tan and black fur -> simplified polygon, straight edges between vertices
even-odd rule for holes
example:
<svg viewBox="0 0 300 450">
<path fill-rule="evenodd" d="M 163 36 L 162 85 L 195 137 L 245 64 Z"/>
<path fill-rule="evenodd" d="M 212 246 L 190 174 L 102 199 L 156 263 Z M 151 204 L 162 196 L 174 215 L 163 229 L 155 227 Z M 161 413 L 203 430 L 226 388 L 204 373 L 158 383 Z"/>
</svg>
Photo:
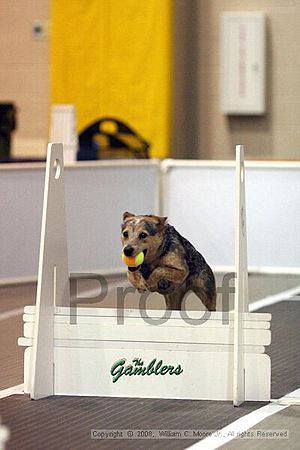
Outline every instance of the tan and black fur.
<svg viewBox="0 0 300 450">
<path fill-rule="evenodd" d="M 209 311 L 216 311 L 216 290 L 214 274 L 202 255 L 195 249 L 191 243 L 177 232 L 175 228 L 166 222 L 167 217 L 160 217 L 152 215 L 135 215 L 126 211 L 123 215 L 122 234 L 123 253 L 127 256 L 134 256 L 143 251 L 145 256 L 143 264 L 136 268 L 128 268 L 128 276 L 130 283 L 140 291 L 158 292 L 164 296 L 167 309 L 180 310 L 183 298 L 188 291 L 192 291 L 197 295 Z"/>
</svg>

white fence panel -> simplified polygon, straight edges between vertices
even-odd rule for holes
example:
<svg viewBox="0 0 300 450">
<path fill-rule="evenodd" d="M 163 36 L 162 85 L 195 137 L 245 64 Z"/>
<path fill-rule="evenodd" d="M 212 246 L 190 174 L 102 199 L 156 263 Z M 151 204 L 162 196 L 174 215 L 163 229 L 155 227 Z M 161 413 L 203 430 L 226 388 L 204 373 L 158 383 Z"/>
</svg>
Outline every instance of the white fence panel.
<svg viewBox="0 0 300 450">
<path fill-rule="evenodd" d="M 230 162 L 197 162 L 175 161 L 169 160 L 164 163 L 164 209 L 163 213 L 169 217 L 170 222 L 201 251 L 209 263 L 215 267 L 225 268 L 234 267 L 234 203 L 235 199 L 234 186 L 235 177 L 234 172 L 234 165 Z M 300 271 L 300 163 L 268 163 L 246 162 L 246 197 L 248 240 L 248 262 L 250 267 L 265 270 Z"/>
<path fill-rule="evenodd" d="M 69 256 L 69 266 L 71 271 L 109 271 L 123 268 L 121 257 L 120 226 L 123 211 L 127 210 L 137 213 L 158 213 L 158 205 L 159 167 L 156 161 L 107 161 L 91 163 L 80 163 L 65 167 L 67 221 Z M 0 223 L 0 246 L 1 250 L 0 269 L 0 282 L 15 281 L 37 277 L 39 244 L 40 240 L 45 164 L 39 164 L 35 166 L 24 164 L 22 165 L 1 165 L 0 170 L 0 202 L 1 206 Z"/>
</svg>

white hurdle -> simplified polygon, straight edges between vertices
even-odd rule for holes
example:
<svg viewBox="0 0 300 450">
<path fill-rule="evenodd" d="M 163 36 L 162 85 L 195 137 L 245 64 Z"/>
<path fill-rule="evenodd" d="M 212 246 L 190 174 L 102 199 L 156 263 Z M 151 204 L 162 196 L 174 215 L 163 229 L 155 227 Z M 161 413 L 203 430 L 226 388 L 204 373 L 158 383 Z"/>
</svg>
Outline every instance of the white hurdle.
<svg viewBox="0 0 300 450">
<path fill-rule="evenodd" d="M 236 260 L 237 285 L 234 312 L 214 312 L 203 315 L 203 311 L 188 311 L 189 324 L 180 311 L 173 311 L 167 321 L 160 320 L 165 311 L 155 311 L 123 310 L 124 324 L 117 324 L 117 310 L 104 308 L 76 308 L 76 323 L 70 318 L 74 312 L 70 305 L 64 194 L 63 152 L 61 144 L 49 144 L 48 148 L 36 306 L 25 306 L 24 317 L 24 337 L 19 339 L 19 345 L 26 347 L 24 357 L 24 391 L 34 399 L 55 395 L 75 395 L 189 399 L 231 400 L 237 406 L 245 400 L 270 401 L 270 358 L 265 353 L 265 347 L 271 342 L 270 314 L 249 313 L 247 305 L 247 262 L 244 171 L 242 146 L 237 149 Z"/>
<path fill-rule="evenodd" d="M 63 150 L 62 144 L 48 144 L 47 159 L 44 194 L 39 262 L 37 292 L 35 312 L 35 323 L 33 343 L 32 347 L 31 380 L 32 385 L 30 390 L 32 398 L 37 399 L 54 394 L 54 316 L 54 306 L 70 306 L 70 296 L 67 245 L 67 238 L 65 206 L 64 177 Z"/>
<path fill-rule="evenodd" d="M 235 222 L 235 257 L 236 277 L 235 290 L 234 313 L 234 361 L 233 402 L 236 407 L 245 401 L 245 372 L 244 343 L 244 326 L 242 318 L 243 314 L 249 311 L 248 302 L 248 276 L 247 253 L 246 207 L 245 188 L 244 147 L 241 145 L 236 146 L 236 199 Z"/>
</svg>

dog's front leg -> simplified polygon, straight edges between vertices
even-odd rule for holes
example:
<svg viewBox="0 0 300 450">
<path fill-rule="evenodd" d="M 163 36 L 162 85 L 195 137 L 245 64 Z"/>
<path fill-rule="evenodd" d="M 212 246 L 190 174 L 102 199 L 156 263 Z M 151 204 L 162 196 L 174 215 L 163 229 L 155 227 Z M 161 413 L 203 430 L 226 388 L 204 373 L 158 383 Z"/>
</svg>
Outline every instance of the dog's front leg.
<svg viewBox="0 0 300 450">
<path fill-rule="evenodd" d="M 152 272 L 150 276 L 146 281 L 146 286 L 149 291 L 154 292 L 158 292 L 163 295 L 171 294 L 173 292 L 182 284 L 187 276 L 187 272 L 185 269 L 181 269 L 170 267 L 158 267 Z"/>
<path fill-rule="evenodd" d="M 140 271 L 139 270 L 134 272 L 128 271 L 127 274 L 128 278 L 130 282 L 139 292 L 143 292 L 147 290 L 147 285 L 146 287 L 145 281 Z"/>
</svg>

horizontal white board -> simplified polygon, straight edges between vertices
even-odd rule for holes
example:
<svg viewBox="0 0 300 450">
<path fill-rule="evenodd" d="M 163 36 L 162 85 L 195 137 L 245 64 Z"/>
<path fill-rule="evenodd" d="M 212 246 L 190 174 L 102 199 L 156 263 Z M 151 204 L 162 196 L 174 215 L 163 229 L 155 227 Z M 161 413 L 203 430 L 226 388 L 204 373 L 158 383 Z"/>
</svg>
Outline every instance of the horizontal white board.
<svg viewBox="0 0 300 450">
<path fill-rule="evenodd" d="M 195 343 L 191 344 L 163 342 L 134 342 L 134 348 L 138 350 L 148 349 L 163 350 L 176 350 L 182 352 L 188 351 L 197 352 L 233 352 L 233 344 L 201 344 Z M 123 341 L 83 340 L 61 339 L 54 339 L 54 346 L 57 347 L 82 348 L 114 349 L 123 349 L 132 348 L 132 342 Z M 265 347 L 261 345 L 246 345 L 244 348 L 244 352 L 249 353 L 265 353 Z M 31 347 L 34 339 L 22 337 L 18 339 L 18 346 Z"/>
<path fill-rule="evenodd" d="M 166 325 L 160 327 L 154 326 L 145 326 L 144 322 L 139 325 L 106 325 L 90 324 L 84 323 L 80 324 L 58 323 L 54 322 L 54 338 L 58 339 L 101 340 L 124 341 L 138 341 L 190 343 L 233 344 L 233 328 L 228 325 L 224 325 L 221 327 L 209 328 L 202 326 L 196 326 L 192 327 L 187 324 L 180 326 L 174 327 Z M 271 341 L 271 334 L 270 330 L 254 329 L 244 329 L 244 341 L 245 345 L 269 345 Z M 24 337 L 33 338 L 34 328 L 34 324 L 28 322 L 24 324 Z"/>
<path fill-rule="evenodd" d="M 187 352 L 179 352 L 171 350 L 139 350 L 135 348 L 129 349 L 106 349 L 102 351 L 91 348 L 54 348 L 55 377 L 54 384 L 54 392 L 58 395 L 112 396 L 121 397 L 162 398 L 187 399 L 232 400 L 232 374 L 233 354 L 229 352 L 211 352 L 207 353 Z M 270 397 L 270 358 L 266 355 L 245 353 L 245 394 L 246 400 L 253 400 L 268 401 Z M 179 375 L 167 373 L 166 374 L 122 375 L 116 380 L 116 372 L 111 373 L 112 369 L 120 359 L 125 359 L 124 367 L 133 363 L 133 359 L 140 359 L 140 364 L 147 367 L 155 359 L 157 364 L 160 359 L 163 365 L 176 367 L 180 366 Z M 28 380 L 30 356 L 30 347 L 25 350 L 25 393 L 30 391 Z"/>
<path fill-rule="evenodd" d="M 159 318 L 164 317 L 165 311 L 159 310 L 150 310 L 128 309 L 104 308 L 92 308 L 80 307 L 76 309 L 76 316 L 114 317 L 115 321 L 119 314 L 125 318 L 138 318 L 142 317 Z M 188 316 L 192 319 L 201 319 L 203 316 L 208 317 L 213 320 L 225 321 L 230 320 L 234 320 L 234 313 L 221 311 L 214 312 L 192 311 L 188 311 Z M 244 313 L 242 317 L 243 320 L 252 321 L 270 321 L 273 316 L 269 313 L 260 313 L 252 312 L 250 313 Z M 60 315 L 64 315 L 70 317 L 70 308 L 66 307 L 55 307 L 55 316 Z M 170 320 L 174 320 L 176 319 L 182 321 L 182 312 L 174 310 L 170 311 Z M 24 307 L 24 314 L 35 314 L 35 305 L 29 305 Z"/>
<path fill-rule="evenodd" d="M 188 325 L 191 327 L 195 327 L 199 326 L 207 328 L 217 328 L 225 326 L 229 326 L 229 328 L 233 328 L 234 324 L 233 320 L 229 320 L 229 324 L 226 320 L 217 320 L 213 318 L 209 318 L 209 320 L 196 320 L 192 323 L 182 320 L 171 319 L 163 322 L 158 320 L 155 326 L 159 329 L 162 327 L 180 327 Z M 78 316 L 75 320 L 75 316 L 54 315 L 55 323 L 74 324 L 93 324 L 98 326 L 117 325 L 117 318 L 108 316 L 104 317 L 98 316 Z M 245 320 L 243 323 L 244 328 L 257 329 L 270 329 L 270 322 L 266 321 L 249 321 Z M 123 322 L 128 326 L 144 325 L 146 327 L 153 326 L 153 323 L 149 324 L 148 321 L 141 318 L 127 317 Z M 23 321 L 29 323 L 35 322 L 35 316 L 31 314 L 23 314 Z"/>
</svg>

